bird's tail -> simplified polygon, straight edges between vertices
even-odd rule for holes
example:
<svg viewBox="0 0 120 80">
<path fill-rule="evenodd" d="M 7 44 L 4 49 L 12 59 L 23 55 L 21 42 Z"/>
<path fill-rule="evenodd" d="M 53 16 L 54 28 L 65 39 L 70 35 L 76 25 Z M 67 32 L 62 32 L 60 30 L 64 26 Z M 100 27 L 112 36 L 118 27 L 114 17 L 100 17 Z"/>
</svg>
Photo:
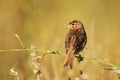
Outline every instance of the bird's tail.
<svg viewBox="0 0 120 80">
<path fill-rule="evenodd" d="M 72 69 L 73 65 L 74 53 L 75 52 L 71 51 L 69 52 L 68 52 L 64 62 L 64 67 L 67 67 Z"/>
</svg>

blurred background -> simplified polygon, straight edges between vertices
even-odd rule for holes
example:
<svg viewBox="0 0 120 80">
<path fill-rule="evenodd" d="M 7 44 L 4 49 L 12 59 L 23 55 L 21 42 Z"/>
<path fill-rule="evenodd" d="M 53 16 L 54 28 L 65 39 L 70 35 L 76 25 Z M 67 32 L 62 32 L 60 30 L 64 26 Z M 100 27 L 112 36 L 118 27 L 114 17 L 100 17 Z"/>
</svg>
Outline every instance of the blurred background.
<svg viewBox="0 0 120 80">
<path fill-rule="evenodd" d="M 68 30 L 64 29 L 65 24 L 75 19 L 81 20 L 83 23 L 85 27 L 85 29 L 87 33 L 88 40 L 87 45 L 86 44 L 87 49 L 80 53 L 85 57 L 96 57 L 111 63 L 118 65 L 120 64 L 120 40 L 119 42 L 120 36 L 120 1 L 118 0 L 63 0 L 0 0 L 0 50 L 13 49 L 17 49 L 22 48 L 19 42 L 15 37 L 14 34 L 17 33 L 21 38 L 25 47 L 29 48 L 32 43 L 36 45 L 38 49 L 43 50 L 57 50 L 63 53 L 65 53 L 64 43 L 65 37 L 66 34 Z M 33 74 L 29 57 L 29 52 L 21 51 L 19 52 L 0 52 L 0 80 L 8 80 L 9 78 L 9 71 L 11 67 L 15 66 L 19 74 L 21 80 L 33 80 Z M 79 64 L 77 62 L 75 58 L 74 64 L 74 68 L 72 71 L 73 80 L 74 80 L 74 77 L 78 76 L 79 71 L 81 70 L 87 74 L 88 76 L 88 80 L 117 80 L 117 75 L 108 71 L 105 71 L 101 65 L 97 62 L 93 60 L 85 60 Z M 65 58 L 65 56 L 55 55 L 49 55 L 49 54 L 45 56 L 45 57 L 41 62 L 41 70 L 45 76 L 44 80 L 66 80 L 65 72 L 63 68 L 63 62 Z"/>
</svg>

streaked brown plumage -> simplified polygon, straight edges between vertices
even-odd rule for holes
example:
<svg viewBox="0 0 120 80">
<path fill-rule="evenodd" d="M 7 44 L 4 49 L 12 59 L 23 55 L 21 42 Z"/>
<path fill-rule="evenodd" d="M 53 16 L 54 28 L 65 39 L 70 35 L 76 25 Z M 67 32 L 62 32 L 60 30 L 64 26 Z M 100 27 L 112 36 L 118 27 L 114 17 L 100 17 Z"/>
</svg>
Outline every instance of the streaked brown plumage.
<svg viewBox="0 0 120 80">
<path fill-rule="evenodd" d="M 74 20 L 70 22 L 67 26 L 69 29 L 69 30 L 66 36 L 65 42 L 66 54 L 67 54 L 66 57 L 64 64 L 64 68 L 66 66 L 72 69 L 73 62 L 74 56 L 75 54 L 79 54 L 79 52 L 83 50 L 87 42 L 87 38 L 85 30 L 83 24 L 78 20 Z"/>
</svg>

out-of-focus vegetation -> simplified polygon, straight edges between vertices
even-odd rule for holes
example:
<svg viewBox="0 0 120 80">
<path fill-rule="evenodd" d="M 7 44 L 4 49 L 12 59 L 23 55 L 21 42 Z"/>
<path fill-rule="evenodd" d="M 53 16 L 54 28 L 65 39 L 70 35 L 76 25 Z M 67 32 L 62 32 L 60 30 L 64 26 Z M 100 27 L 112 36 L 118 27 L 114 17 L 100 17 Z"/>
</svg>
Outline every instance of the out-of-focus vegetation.
<svg viewBox="0 0 120 80">
<path fill-rule="evenodd" d="M 119 42 L 120 36 L 120 1 L 118 0 L 63 0 L 65 1 L 59 0 L 0 0 L 0 50 L 9 49 L 22 48 L 18 41 L 14 36 L 15 33 L 18 33 L 20 35 L 23 42 L 26 47 L 30 47 L 32 43 L 36 44 L 37 48 L 41 50 L 57 50 L 62 52 L 65 53 L 64 44 L 65 33 L 68 31 L 63 28 L 65 24 L 66 24 L 72 20 L 77 19 L 82 21 L 85 27 L 87 34 L 88 38 L 87 47 L 81 54 L 85 57 L 97 57 L 104 60 L 112 63 L 118 65 L 120 64 L 120 40 Z M 29 60 L 29 53 L 24 51 L 19 51 L 21 52 L 6 52 L 0 53 L 0 80 L 8 80 L 9 78 L 9 69 L 14 66 L 16 67 L 20 75 L 20 79 L 23 80 L 30 80 L 34 77 L 32 75 L 33 73 L 31 69 L 31 63 Z M 65 56 L 55 55 L 46 55 L 46 56 L 41 62 L 41 71 L 46 75 L 44 75 L 46 80 L 66 80 L 64 72 L 63 63 Z M 89 76 L 89 80 L 117 80 L 117 76 L 109 72 L 104 70 L 98 63 L 98 62 L 90 60 L 84 60 L 82 63 L 78 64 L 77 63 L 75 59 L 74 63 L 73 76 L 74 78 L 77 74 L 79 70 L 83 70 Z"/>
</svg>

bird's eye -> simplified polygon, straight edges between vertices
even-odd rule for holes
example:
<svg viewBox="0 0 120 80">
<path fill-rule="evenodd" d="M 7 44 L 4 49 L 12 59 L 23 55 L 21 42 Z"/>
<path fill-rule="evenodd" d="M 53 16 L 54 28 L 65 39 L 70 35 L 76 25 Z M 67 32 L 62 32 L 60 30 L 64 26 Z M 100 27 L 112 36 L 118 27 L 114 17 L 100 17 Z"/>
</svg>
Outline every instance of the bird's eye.
<svg viewBox="0 0 120 80">
<path fill-rule="evenodd" d="M 71 24 L 74 25 L 74 23 Z"/>
</svg>

